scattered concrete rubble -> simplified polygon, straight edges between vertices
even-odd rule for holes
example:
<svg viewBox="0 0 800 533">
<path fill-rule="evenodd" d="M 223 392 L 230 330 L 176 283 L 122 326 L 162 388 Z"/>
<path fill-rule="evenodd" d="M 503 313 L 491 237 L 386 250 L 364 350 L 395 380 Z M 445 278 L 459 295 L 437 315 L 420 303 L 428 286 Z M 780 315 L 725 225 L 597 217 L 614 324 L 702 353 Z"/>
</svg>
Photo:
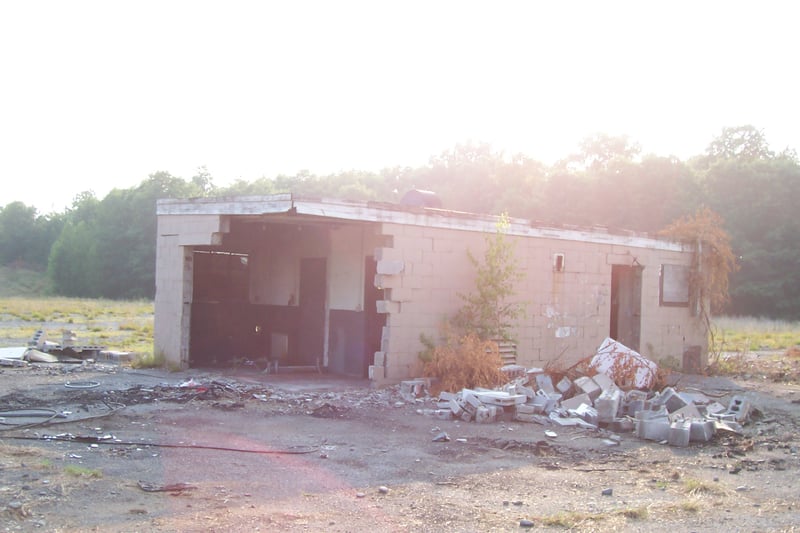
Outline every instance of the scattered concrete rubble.
<svg viewBox="0 0 800 533">
<path fill-rule="evenodd" d="M 693 442 L 709 442 L 717 432 L 742 435 L 742 426 L 748 422 L 753 408 L 744 396 L 734 396 L 726 407 L 704 394 L 677 391 L 671 386 L 658 391 L 651 390 L 659 372 L 656 364 L 616 341 L 605 339 L 589 366 L 589 374 L 576 377 L 559 376 L 557 383 L 553 384 L 553 376 L 540 368 L 504 367 L 503 371 L 514 378 L 499 389 L 464 389 L 458 392 L 440 392 L 434 409 L 418 409 L 419 413 L 439 419 L 481 423 L 512 420 L 552 426 L 575 426 L 583 428 L 605 428 L 616 433 L 634 433 L 638 438 L 683 447 Z M 400 393 L 407 401 L 425 395 L 429 382 L 423 379 L 401 382 Z"/>
<path fill-rule="evenodd" d="M 74 331 L 64 329 L 60 343 L 48 340 L 46 333 L 42 330 L 38 330 L 29 341 L 27 346 L 21 347 L 12 347 L 0 348 L 0 366 L 25 366 L 28 362 L 51 363 L 83 363 L 87 361 L 94 361 L 100 359 L 108 361 L 119 361 L 130 356 L 129 352 L 107 350 L 105 346 L 77 344 L 77 336 Z"/>
</svg>

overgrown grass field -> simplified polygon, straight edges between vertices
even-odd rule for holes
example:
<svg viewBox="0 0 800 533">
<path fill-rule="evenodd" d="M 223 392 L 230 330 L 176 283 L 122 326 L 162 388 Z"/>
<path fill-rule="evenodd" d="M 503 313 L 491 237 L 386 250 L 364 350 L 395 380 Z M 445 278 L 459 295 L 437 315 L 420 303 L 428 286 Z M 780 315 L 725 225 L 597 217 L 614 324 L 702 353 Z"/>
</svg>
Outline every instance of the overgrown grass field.
<svg viewBox="0 0 800 533">
<path fill-rule="evenodd" d="M 715 348 L 721 352 L 734 352 L 739 353 L 763 350 L 776 351 L 785 350 L 800 345 L 800 322 L 795 322 L 748 317 L 717 317 L 713 319 Z"/>
<path fill-rule="evenodd" d="M 100 345 L 112 350 L 129 351 L 140 357 L 152 356 L 153 342 L 154 309 L 152 301 L 121 301 L 51 297 L 0 297 L 0 346 L 26 346 L 37 330 L 43 330 L 50 341 L 61 342 L 65 330 L 73 331 L 77 337 L 77 345 Z"/>
</svg>

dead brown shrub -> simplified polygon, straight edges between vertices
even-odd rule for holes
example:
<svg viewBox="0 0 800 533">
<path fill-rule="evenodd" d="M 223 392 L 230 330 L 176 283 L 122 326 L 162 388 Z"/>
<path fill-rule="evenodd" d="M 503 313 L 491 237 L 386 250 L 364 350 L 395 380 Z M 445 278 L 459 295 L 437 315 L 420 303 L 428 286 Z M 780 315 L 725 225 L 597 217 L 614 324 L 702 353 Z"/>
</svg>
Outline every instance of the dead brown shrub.
<svg viewBox="0 0 800 533">
<path fill-rule="evenodd" d="M 504 376 L 500 370 L 502 363 L 497 344 L 490 340 L 482 341 L 476 333 L 470 333 L 458 338 L 449 334 L 444 345 L 435 346 L 431 360 L 425 363 L 424 371 L 426 376 L 439 378 L 432 391 L 435 395 L 442 390 L 454 392 L 466 388 L 472 389 L 477 387 L 492 388 L 498 386 L 504 382 Z"/>
</svg>

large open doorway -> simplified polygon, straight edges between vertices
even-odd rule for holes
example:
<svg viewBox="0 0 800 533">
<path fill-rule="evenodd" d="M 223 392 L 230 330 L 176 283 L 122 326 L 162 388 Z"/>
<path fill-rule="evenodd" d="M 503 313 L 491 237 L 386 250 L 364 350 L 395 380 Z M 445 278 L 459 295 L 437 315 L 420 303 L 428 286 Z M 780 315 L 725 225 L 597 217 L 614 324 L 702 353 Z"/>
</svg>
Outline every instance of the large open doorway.
<svg viewBox="0 0 800 533">
<path fill-rule="evenodd" d="M 383 299 L 382 290 L 375 288 L 376 260 L 364 252 L 375 249 L 374 232 L 359 224 L 310 223 L 296 219 L 272 221 L 261 218 L 234 219 L 220 246 L 196 248 L 187 268 L 192 270 L 193 280 L 189 342 L 189 363 L 191 367 L 246 365 L 285 371 L 313 369 L 355 377 L 366 377 L 376 351 L 380 350 L 382 330 L 386 323 L 385 315 L 378 314 L 376 302 Z"/>
<path fill-rule="evenodd" d="M 641 317 L 642 267 L 636 266 L 612 265 L 611 298 L 610 337 L 634 350 L 640 351 Z"/>
<path fill-rule="evenodd" d="M 191 307 L 190 346 L 190 365 L 194 367 L 223 366 L 234 364 L 237 359 L 254 359 L 262 355 L 256 325 L 248 299 L 249 256 L 244 253 L 225 251 L 195 250 L 192 257 L 193 281 L 193 301 Z"/>
</svg>

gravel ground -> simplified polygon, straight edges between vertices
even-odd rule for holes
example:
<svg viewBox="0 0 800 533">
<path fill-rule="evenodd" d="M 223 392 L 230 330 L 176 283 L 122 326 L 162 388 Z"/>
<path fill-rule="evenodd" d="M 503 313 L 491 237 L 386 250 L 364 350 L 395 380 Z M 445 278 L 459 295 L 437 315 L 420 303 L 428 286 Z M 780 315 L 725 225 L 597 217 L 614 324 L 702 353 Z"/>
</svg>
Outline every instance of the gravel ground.
<svg viewBox="0 0 800 533">
<path fill-rule="evenodd" d="M 50 424 L 0 431 L 0 531 L 515 531 L 532 526 L 538 530 L 609 531 L 795 531 L 800 523 L 798 468 L 799 386 L 754 374 L 739 380 L 675 375 L 677 388 L 700 389 L 724 402 L 733 394 L 744 395 L 758 410 L 742 436 L 717 435 L 712 442 L 677 449 L 622 434 L 619 445 L 609 446 L 606 431 L 543 426 L 504 420 L 489 425 L 437 420 L 417 412 L 433 406 L 429 400 L 406 401 L 395 388 L 372 390 L 367 382 L 312 374 L 266 375 L 244 369 L 229 373 L 134 371 L 117 365 L 38 365 L 0 370 L 1 410 L 41 409 L 7 423 L 41 422 L 62 412 Z M 434 441 L 444 431 L 450 441 Z M 545 430 L 555 430 L 557 437 L 545 437 Z"/>
</svg>

